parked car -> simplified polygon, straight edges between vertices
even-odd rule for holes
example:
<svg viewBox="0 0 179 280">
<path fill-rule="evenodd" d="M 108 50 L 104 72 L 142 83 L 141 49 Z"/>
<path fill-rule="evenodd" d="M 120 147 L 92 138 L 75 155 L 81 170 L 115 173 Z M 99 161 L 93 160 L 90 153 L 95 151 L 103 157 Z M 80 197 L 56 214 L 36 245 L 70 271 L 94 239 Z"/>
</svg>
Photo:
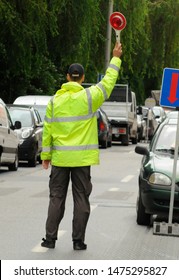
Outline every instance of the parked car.
<svg viewBox="0 0 179 280">
<path fill-rule="evenodd" d="M 52 97 L 53 96 L 39 95 L 28 95 L 26 96 L 19 96 L 19 97 L 15 99 L 14 104 L 23 105 L 28 105 L 32 106 L 37 109 L 41 117 L 42 122 L 43 121 L 45 116 L 46 111 L 46 107 L 49 101 Z"/>
<path fill-rule="evenodd" d="M 138 144 L 135 149 L 136 153 L 143 155 L 141 166 L 139 174 L 139 191 L 137 201 L 137 223 L 140 225 L 149 225 L 152 215 L 164 216 L 168 216 L 169 211 L 170 199 L 173 171 L 174 156 L 177 121 L 177 112 L 172 112 L 174 113 L 169 113 L 167 118 L 161 123 L 148 147 L 144 146 Z M 178 159 L 177 169 L 175 181 L 176 181 L 175 187 L 174 202 L 174 215 L 179 215 L 179 157 Z"/>
<path fill-rule="evenodd" d="M 24 161 L 28 161 L 28 166 L 31 167 L 35 167 L 37 162 L 37 159 L 41 164 L 40 155 L 42 148 L 42 130 L 43 124 L 39 115 L 38 111 L 31 106 L 26 106 L 18 105 L 10 104 L 12 105 L 8 105 L 8 107 L 12 121 L 13 121 L 14 124 L 17 120 L 21 122 L 21 128 L 15 130 L 19 138 L 19 160 Z"/>
<path fill-rule="evenodd" d="M 112 127 L 106 113 L 100 108 L 97 110 L 97 114 L 98 132 L 98 136 L 99 146 L 101 146 L 101 148 L 105 148 L 113 146 L 112 145 Z"/>
<path fill-rule="evenodd" d="M 143 118 L 142 114 L 137 114 L 137 120 L 138 136 L 138 142 L 142 141 L 140 140 L 145 140 L 147 137 L 147 124 L 145 120 Z"/>
<path fill-rule="evenodd" d="M 154 112 L 150 109 L 146 107 L 142 107 L 142 112 L 143 120 L 147 121 L 146 122 L 146 126 L 147 132 L 146 131 L 147 136 L 147 140 L 151 140 L 155 132 L 158 127 L 159 124 L 157 120 L 156 119 Z"/>
<path fill-rule="evenodd" d="M 155 118 L 158 123 L 159 124 L 164 121 L 167 115 L 164 109 L 160 106 L 153 106 L 155 107 L 151 108 L 152 111 L 155 116 Z"/>
<path fill-rule="evenodd" d="M 13 126 L 13 124 L 8 110 L 4 102 L 0 98 L 0 166 L 7 166 L 10 171 L 17 171 L 18 169 L 18 156 L 19 142 L 15 129 L 20 129 L 21 125 L 20 122 L 15 122 Z"/>
</svg>

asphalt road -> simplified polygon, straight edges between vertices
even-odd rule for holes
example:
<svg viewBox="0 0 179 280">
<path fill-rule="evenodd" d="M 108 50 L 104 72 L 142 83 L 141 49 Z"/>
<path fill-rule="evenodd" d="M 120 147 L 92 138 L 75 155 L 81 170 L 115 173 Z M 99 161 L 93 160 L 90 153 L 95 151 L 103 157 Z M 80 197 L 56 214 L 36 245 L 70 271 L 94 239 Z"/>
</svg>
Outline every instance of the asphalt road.
<svg viewBox="0 0 179 280">
<path fill-rule="evenodd" d="M 85 251 L 73 251 L 71 237 L 73 204 L 72 199 L 71 186 L 69 186 L 67 199 L 65 216 L 59 228 L 59 237 L 54 250 L 40 247 L 41 240 L 45 233 L 45 225 L 48 203 L 48 188 L 49 174 L 50 170 L 46 171 L 39 165 L 35 168 L 29 168 L 25 163 L 21 164 L 17 172 L 10 172 L 2 168 L 0 172 L 0 258 L 4 260 L 174 260 L 179 259 L 179 241 L 178 237 L 173 237 L 153 235 L 153 227 L 140 226 L 136 224 L 136 201 L 138 189 L 138 178 L 141 156 L 134 153 L 135 144 L 127 147 L 119 145 L 115 145 L 105 150 L 100 149 L 100 166 L 92 166 L 92 176 L 93 190 L 90 198 L 91 206 L 91 215 L 88 223 L 86 235 L 86 242 L 89 248 Z"/>
</svg>

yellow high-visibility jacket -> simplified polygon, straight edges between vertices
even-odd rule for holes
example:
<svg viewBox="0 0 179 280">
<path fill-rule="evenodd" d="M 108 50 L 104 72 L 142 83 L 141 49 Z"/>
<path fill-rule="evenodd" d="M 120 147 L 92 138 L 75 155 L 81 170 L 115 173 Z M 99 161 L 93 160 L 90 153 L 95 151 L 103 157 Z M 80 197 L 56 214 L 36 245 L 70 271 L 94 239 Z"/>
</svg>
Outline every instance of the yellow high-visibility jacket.
<svg viewBox="0 0 179 280">
<path fill-rule="evenodd" d="M 96 111 L 110 95 L 118 77 L 118 72 L 121 65 L 121 61 L 118 57 L 113 57 L 110 62 L 109 66 L 103 79 L 98 84 L 85 89 L 77 82 L 68 82 L 63 84 L 60 90 L 58 90 L 54 96 L 49 102 L 47 106 L 45 119 L 44 122 L 41 158 L 43 160 L 51 160 L 51 164 L 55 166 L 70 167 L 88 166 L 92 165 L 99 164 L 98 132 L 97 125 Z"/>
</svg>

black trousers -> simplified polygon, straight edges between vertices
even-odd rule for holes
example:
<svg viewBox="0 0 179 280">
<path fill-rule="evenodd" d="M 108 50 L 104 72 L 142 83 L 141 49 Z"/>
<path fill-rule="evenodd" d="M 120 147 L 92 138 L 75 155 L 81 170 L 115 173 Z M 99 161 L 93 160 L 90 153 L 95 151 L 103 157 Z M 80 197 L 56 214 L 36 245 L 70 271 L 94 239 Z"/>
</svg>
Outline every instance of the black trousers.
<svg viewBox="0 0 179 280">
<path fill-rule="evenodd" d="M 90 209 L 89 196 L 92 190 L 92 186 L 90 172 L 90 166 L 82 167 L 60 167 L 52 166 L 50 177 L 49 186 L 50 194 L 50 198 L 48 210 L 48 215 L 46 223 L 46 238 L 51 240 L 52 239 L 57 239 L 58 228 L 61 221 L 64 215 L 65 209 L 65 204 L 69 182 L 71 178 L 72 186 L 72 190 L 74 206 L 73 214 L 72 229 L 72 240 L 80 240 L 84 241 L 85 237 L 85 233 L 88 220 L 90 213 Z"/>
</svg>

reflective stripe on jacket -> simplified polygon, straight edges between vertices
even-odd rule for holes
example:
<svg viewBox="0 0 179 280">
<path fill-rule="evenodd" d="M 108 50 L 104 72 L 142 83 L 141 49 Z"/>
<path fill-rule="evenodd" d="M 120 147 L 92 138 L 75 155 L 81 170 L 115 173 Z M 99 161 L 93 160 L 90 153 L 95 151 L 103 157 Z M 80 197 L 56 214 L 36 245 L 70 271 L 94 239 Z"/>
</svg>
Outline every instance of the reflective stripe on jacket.
<svg viewBox="0 0 179 280">
<path fill-rule="evenodd" d="M 47 106 L 45 119 L 44 122 L 41 159 L 44 160 L 51 160 L 51 164 L 55 166 L 71 167 L 84 166 L 88 166 L 98 164 L 99 162 L 98 136 L 97 125 L 96 110 L 101 106 L 106 99 L 108 99 L 115 84 L 118 76 L 118 72 L 122 61 L 118 57 L 113 57 L 103 79 L 96 85 L 85 89 L 77 82 L 68 82 L 62 85 L 61 89 L 57 91 L 53 98 L 49 102 Z"/>
</svg>

